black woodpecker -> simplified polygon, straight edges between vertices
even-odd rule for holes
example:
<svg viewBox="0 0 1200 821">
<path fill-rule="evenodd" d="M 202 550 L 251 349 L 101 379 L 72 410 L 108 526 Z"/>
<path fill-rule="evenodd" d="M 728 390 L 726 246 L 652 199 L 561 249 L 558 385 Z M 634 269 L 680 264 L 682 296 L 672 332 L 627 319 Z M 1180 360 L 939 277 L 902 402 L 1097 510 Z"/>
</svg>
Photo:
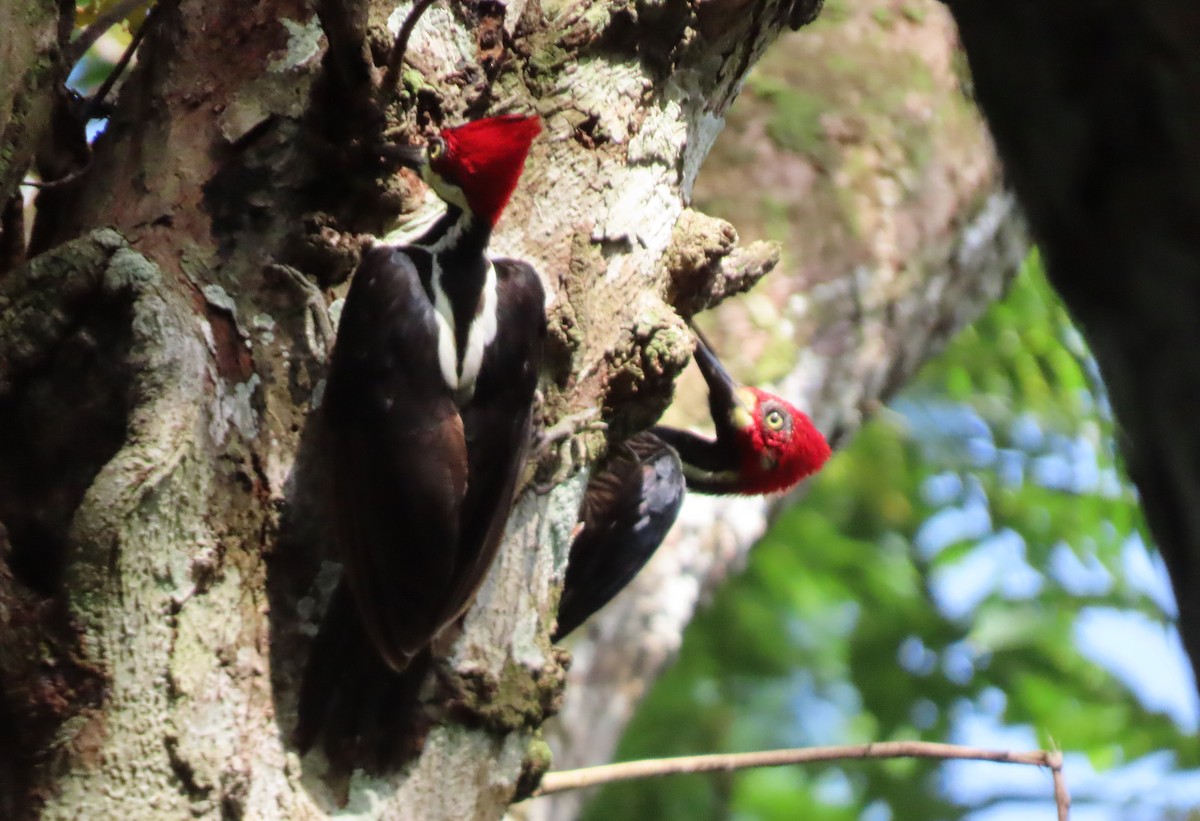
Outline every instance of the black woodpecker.
<svg viewBox="0 0 1200 821">
<path fill-rule="evenodd" d="M 429 646 L 468 609 L 496 554 L 530 444 L 532 411 L 545 331 L 545 292 L 536 271 L 524 261 L 488 257 L 488 240 L 520 177 L 528 151 L 540 128 L 538 118 L 507 114 L 443 130 L 425 146 L 395 150 L 402 164 L 413 167 L 446 204 L 446 211 L 421 238 L 406 246 L 377 245 L 367 252 L 353 277 L 341 316 L 321 411 L 322 445 L 331 496 L 333 533 L 344 574 L 312 652 L 301 694 L 298 744 L 307 749 L 323 725 L 336 724 L 340 744 L 355 749 L 370 720 L 328 713 L 357 708 L 353 701 L 414 694 L 417 683 L 371 672 L 369 686 L 338 679 L 338 664 L 363 668 L 362 650 L 375 654 L 395 675 L 403 672 L 418 655 L 427 660 Z"/>
<path fill-rule="evenodd" d="M 520 177 L 530 144 L 541 128 L 536 117 L 501 116 L 443 130 L 429 145 L 406 158 L 447 205 L 446 213 L 418 240 L 404 247 L 378 246 L 368 251 L 355 274 L 342 313 L 323 404 L 324 433 L 333 500 L 335 536 L 350 593 L 366 631 L 383 660 L 398 671 L 468 608 L 496 553 L 528 449 L 532 408 L 545 331 L 545 295 L 537 272 L 523 261 L 487 257 L 489 236 Z"/>
<path fill-rule="evenodd" d="M 698 332 L 694 358 L 708 386 L 710 411 L 715 427 L 715 439 L 660 425 L 634 436 L 617 446 L 604 466 L 590 479 L 580 514 L 582 526 L 571 544 L 553 641 L 560 641 L 610 600 L 633 579 L 657 549 L 677 517 L 685 489 L 700 493 L 756 495 L 786 491 L 821 467 L 832 453 L 827 442 L 808 416 L 779 397 L 756 388 L 740 386 L 729 375 L 705 339 Z"/>
</svg>

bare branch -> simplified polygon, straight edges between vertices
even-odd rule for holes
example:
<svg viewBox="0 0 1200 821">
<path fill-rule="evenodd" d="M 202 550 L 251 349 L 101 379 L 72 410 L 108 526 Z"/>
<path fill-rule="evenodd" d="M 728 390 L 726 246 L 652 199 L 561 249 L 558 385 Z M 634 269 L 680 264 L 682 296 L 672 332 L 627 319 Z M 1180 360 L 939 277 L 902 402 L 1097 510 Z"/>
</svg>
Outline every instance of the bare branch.
<svg viewBox="0 0 1200 821">
<path fill-rule="evenodd" d="M 1071 800 L 1063 772 L 1063 759 L 1061 751 L 1056 750 L 1047 755 L 1048 766 L 1051 768 L 1056 802 L 1058 813 L 1058 821 L 1068 821 Z"/>
<path fill-rule="evenodd" d="M 1062 772 L 1063 761 L 1061 752 L 1040 750 L 1023 752 L 985 749 L 931 742 L 902 741 L 852 745 L 800 748 L 743 753 L 704 755 L 632 761 L 545 774 L 534 797 L 621 781 L 683 773 L 728 772 L 742 769 L 852 759 L 929 758 L 948 760 L 976 760 L 1044 767 L 1052 771 L 1059 821 L 1068 821 L 1070 799 Z"/>
<path fill-rule="evenodd" d="M 157 14 L 159 6 L 155 5 L 132 36 L 130 42 L 99 88 L 87 102 L 82 119 L 85 124 L 99 115 L 106 99 L 116 82 L 124 73 L 145 36 L 149 27 Z"/>
<path fill-rule="evenodd" d="M 76 40 L 71 43 L 66 60 L 66 65 L 73 66 L 101 36 L 105 33 L 114 25 L 125 19 L 150 0 L 122 0 L 97 17 L 95 21 L 84 30 Z"/>
<path fill-rule="evenodd" d="M 381 90 L 386 94 L 393 93 L 397 86 L 404 56 L 406 52 L 408 41 L 415 26 L 421 15 L 432 5 L 435 0 L 416 0 L 412 9 L 402 25 L 398 33 L 389 56 L 388 65 L 382 84 Z"/>
</svg>

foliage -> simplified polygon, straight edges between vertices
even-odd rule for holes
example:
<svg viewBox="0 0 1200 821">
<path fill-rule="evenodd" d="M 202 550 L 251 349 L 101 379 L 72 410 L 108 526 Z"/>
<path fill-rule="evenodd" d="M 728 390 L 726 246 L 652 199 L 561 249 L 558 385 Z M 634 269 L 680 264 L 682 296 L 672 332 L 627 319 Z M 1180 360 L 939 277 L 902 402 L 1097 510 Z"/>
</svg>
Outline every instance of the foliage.
<svg viewBox="0 0 1200 821">
<path fill-rule="evenodd" d="M 123 0 L 84 0 L 76 3 L 75 31 L 79 31 L 94 23 L 102 15 L 110 13 L 119 6 Z M 121 28 L 128 30 L 130 26 L 135 27 L 143 22 L 153 4 L 146 0 L 137 7 L 128 12 L 127 16 L 121 22 Z"/>
<path fill-rule="evenodd" d="M 961 336 L 813 482 L 807 498 L 782 513 L 740 579 L 727 586 L 690 627 L 679 662 L 659 681 L 626 734 L 618 758 L 912 738 L 961 741 L 964 724 L 976 717 L 1035 729 L 1038 743 L 1085 753 L 1096 767 L 1129 761 L 1159 750 L 1175 750 L 1177 768 L 1200 765 L 1200 746 L 1170 718 L 1144 704 L 1130 687 L 1087 656 L 1076 641 L 1080 615 L 1100 606 L 1166 624 L 1170 605 L 1123 571 L 1145 530 L 1134 491 L 1118 471 L 1112 420 L 1091 358 L 1044 279 L 1035 256 L 1004 300 Z M 821 820 L 860 818 L 950 819 L 968 814 L 946 788 L 946 768 L 933 761 L 900 761 L 748 773 L 717 777 L 690 776 L 610 787 L 591 804 L 586 818 Z"/>
</svg>

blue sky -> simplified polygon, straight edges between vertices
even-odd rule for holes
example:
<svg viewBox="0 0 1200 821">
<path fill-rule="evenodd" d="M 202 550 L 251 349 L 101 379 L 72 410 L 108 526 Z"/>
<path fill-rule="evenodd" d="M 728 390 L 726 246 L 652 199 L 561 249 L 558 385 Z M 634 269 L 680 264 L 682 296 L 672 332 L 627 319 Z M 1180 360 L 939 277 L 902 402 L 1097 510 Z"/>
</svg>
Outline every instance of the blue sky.
<svg viewBox="0 0 1200 821">
<path fill-rule="evenodd" d="M 1077 616 L 1074 634 L 1082 652 L 1125 684 L 1147 708 L 1170 716 L 1182 730 L 1193 732 L 1200 726 L 1200 699 L 1177 629 L 1138 612 L 1104 607 L 1084 607 Z M 1166 751 L 1099 773 L 1081 753 L 1066 756 L 1065 776 L 1075 803 L 1070 817 L 1075 821 L 1159 821 L 1171 810 L 1182 811 L 1200 806 L 1200 773 L 1173 773 L 1174 755 Z M 1055 817 L 1049 774 L 1030 767 L 1012 767 L 983 762 L 950 762 L 945 767 L 945 790 L 955 801 L 967 805 L 991 805 L 970 815 L 970 821 L 1016 821 Z M 1015 596 L 1036 593 L 1030 580 L 1038 575 L 1025 563 L 1020 539 L 1004 534 L 985 538 L 973 554 L 935 585 L 935 596 L 947 614 L 966 615 L 985 594 L 999 585 Z M 1001 719 L 1005 697 L 997 691 L 990 710 L 964 712 L 957 717 L 954 743 L 997 749 L 1038 749 L 1039 743 L 1033 728 L 1006 726 Z M 1177 612 L 1163 561 L 1135 535 L 1129 539 L 1123 552 L 1125 579 L 1153 598 L 1168 613 Z M 1073 580 L 1081 593 L 1099 592 L 1108 570 L 1086 566 L 1072 555 L 1056 560 L 1054 571 L 1068 587 Z M 962 534 L 964 530 L 962 517 L 947 517 L 948 526 Z M 1003 797 L 1023 797 L 1027 799 L 990 804 Z"/>
<path fill-rule="evenodd" d="M 1050 581 L 1075 596 L 1101 596 L 1113 590 L 1116 572 L 1125 588 L 1144 595 L 1162 612 L 1158 619 L 1137 610 L 1084 605 L 1076 615 L 1073 634 L 1080 651 L 1123 683 L 1147 709 L 1167 715 L 1186 733 L 1200 729 L 1200 703 L 1193 674 L 1172 620 L 1178 611 L 1162 558 L 1134 531 L 1121 543 L 1119 567 L 1111 570 L 1094 557 L 1063 544 L 1052 547 L 1048 567 L 1037 569 L 1027 559 L 1025 537 L 1009 528 L 995 528 L 987 492 L 971 471 L 993 470 L 1004 487 L 1030 482 L 1066 493 L 1116 498 L 1136 492 L 1117 473 L 1108 443 L 1086 436 L 1047 435 L 1030 414 L 1019 415 L 1006 433 L 1007 447 L 997 446 L 995 431 L 971 408 L 962 404 L 899 399 L 894 405 L 933 462 L 958 466 L 929 477 L 921 491 L 925 501 L 938 510 L 924 522 L 913 540 L 916 554 L 926 562 L 954 544 L 973 543 L 972 549 L 957 560 L 935 568 L 929 588 L 938 607 L 948 618 L 969 624 L 981 602 L 997 593 L 1010 600 L 1034 599 Z M 1074 802 L 1072 821 L 1154 821 L 1200 806 L 1200 773 L 1173 773 L 1174 755 L 1165 751 L 1098 773 L 1083 754 L 1067 754 L 1065 772 Z M 1013 821 L 1056 817 L 1049 774 L 1033 768 L 978 762 L 951 762 L 944 768 L 946 794 L 960 804 L 986 807 L 970 814 L 970 821 Z M 997 690 L 982 708 L 965 705 L 955 718 L 954 743 L 1000 749 L 1037 749 L 1040 745 L 1034 728 L 1003 724 L 1004 695 Z M 920 663 L 920 652 L 902 652 L 901 665 Z M 953 659 L 945 652 L 939 663 L 952 678 Z M 974 674 L 971 657 L 961 665 L 965 677 Z"/>
</svg>

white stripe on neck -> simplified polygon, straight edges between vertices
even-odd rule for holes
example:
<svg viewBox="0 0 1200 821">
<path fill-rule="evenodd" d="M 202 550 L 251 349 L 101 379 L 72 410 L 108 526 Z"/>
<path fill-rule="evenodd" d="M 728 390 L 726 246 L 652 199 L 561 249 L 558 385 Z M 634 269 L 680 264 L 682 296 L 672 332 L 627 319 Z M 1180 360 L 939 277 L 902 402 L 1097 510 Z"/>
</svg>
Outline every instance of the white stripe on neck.
<svg viewBox="0 0 1200 821">
<path fill-rule="evenodd" d="M 498 329 L 497 314 L 497 280 L 494 266 L 489 258 L 483 287 L 477 312 L 469 329 L 459 382 L 459 388 L 462 393 L 458 398 L 460 405 L 471 399 L 487 348 L 495 338 Z"/>
<path fill-rule="evenodd" d="M 466 345 L 460 371 L 458 365 L 456 331 L 456 321 L 451 303 L 442 286 L 443 272 L 437 254 L 457 243 L 459 237 L 468 228 L 471 216 L 464 211 L 462 217 L 454 223 L 446 233 L 430 246 L 417 246 L 429 252 L 432 266 L 431 277 L 433 287 L 435 315 L 438 331 L 438 362 L 444 380 L 454 394 L 459 405 L 463 405 L 472 398 L 486 348 L 494 339 L 498 330 L 497 311 L 497 280 L 494 266 L 490 259 L 486 260 L 486 269 L 483 286 L 467 335 Z"/>
</svg>

